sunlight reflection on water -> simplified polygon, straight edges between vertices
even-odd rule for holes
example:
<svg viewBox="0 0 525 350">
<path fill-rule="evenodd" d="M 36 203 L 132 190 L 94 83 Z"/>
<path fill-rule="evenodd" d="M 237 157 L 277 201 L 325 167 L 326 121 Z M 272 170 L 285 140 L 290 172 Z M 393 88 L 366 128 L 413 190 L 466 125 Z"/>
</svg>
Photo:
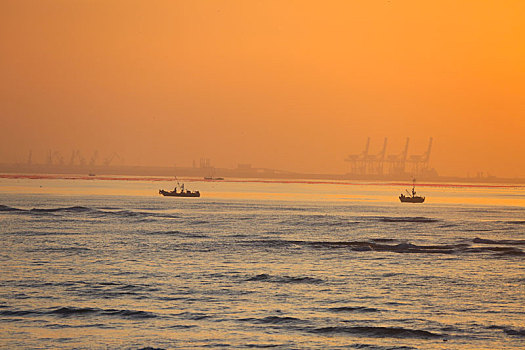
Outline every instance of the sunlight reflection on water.
<svg viewBox="0 0 525 350">
<path fill-rule="evenodd" d="M 408 187 L 404 185 L 393 185 L 382 183 L 360 183 L 353 181 L 343 185 L 338 182 L 334 183 L 296 182 L 288 181 L 284 182 L 264 180 L 264 182 L 251 182 L 247 180 L 218 181 L 213 182 L 190 179 L 178 179 L 186 184 L 186 188 L 200 191 L 202 197 L 214 199 L 247 199 L 301 201 L 357 201 L 380 202 L 399 202 L 397 197 Z M 173 180 L 159 181 L 130 180 L 122 181 L 117 179 L 105 180 L 89 179 L 85 180 L 51 179 L 11 179 L 1 178 L 0 183 L 0 191 L 8 193 L 75 195 L 152 196 L 158 196 L 158 189 L 172 189 L 177 182 Z M 497 187 L 478 185 L 455 185 L 450 187 L 443 184 L 423 184 L 418 189 L 419 193 L 427 198 L 424 204 L 461 204 L 484 205 L 525 206 L 525 186 L 510 186 Z"/>
<path fill-rule="evenodd" d="M 4 179 L 0 179 L 0 232 L 4 243 L 0 248 L 0 346 L 8 348 L 241 348 L 273 346 L 280 348 L 353 348 L 409 347 L 424 349 L 443 349 L 443 344 L 456 349 L 519 349 L 523 343 L 523 258 L 525 254 L 523 188 L 420 187 L 420 192 L 429 199 L 424 205 L 402 204 L 396 198 L 404 186 L 377 184 L 328 184 L 261 182 L 206 182 L 186 180 L 187 188 L 201 190 L 202 198 L 166 198 L 158 195 L 158 188 L 173 188 L 173 181 L 146 181 L 46 179 Z"/>
</svg>

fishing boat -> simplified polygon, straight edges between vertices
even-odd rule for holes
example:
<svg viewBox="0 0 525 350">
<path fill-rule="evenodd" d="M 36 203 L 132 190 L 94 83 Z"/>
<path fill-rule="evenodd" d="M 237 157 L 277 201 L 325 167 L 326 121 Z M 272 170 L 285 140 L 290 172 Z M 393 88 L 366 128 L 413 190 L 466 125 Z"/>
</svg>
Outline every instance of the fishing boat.
<svg viewBox="0 0 525 350">
<path fill-rule="evenodd" d="M 168 191 L 160 189 L 158 193 L 164 196 L 183 197 L 200 197 L 200 192 L 198 191 L 194 191 L 186 190 L 183 183 L 181 186 L 177 185 L 172 191 Z M 180 187 L 180 191 L 179 192 L 179 187 Z"/>
<path fill-rule="evenodd" d="M 420 196 L 416 194 L 415 187 L 415 179 L 413 179 L 413 185 L 412 190 L 410 193 L 408 190 L 404 190 L 408 193 L 406 195 L 402 193 L 399 197 L 400 201 L 404 203 L 422 203 L 425 201 L 425 197 Z"/>
</svg>

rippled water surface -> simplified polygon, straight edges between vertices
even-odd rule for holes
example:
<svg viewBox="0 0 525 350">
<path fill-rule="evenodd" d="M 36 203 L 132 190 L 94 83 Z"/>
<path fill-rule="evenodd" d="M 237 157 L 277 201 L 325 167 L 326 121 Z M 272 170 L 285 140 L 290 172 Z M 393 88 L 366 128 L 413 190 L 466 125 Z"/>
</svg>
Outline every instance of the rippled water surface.
<svg viewBox="0 0 525 350">
<path fill-rule="evenodd" d="M 267 348 L 447 349 L 520 349 L 525 347 L 525 196 L 524 187 L 480 188 L 436 186 L 420 188 L 428 201 L 421 205 L 399 203 L 396 197 L 403 186 L 375 184 L 235 183 L 186 182 L 189 188 L 201 190 L 202 198 L 168 198 L 157 196 L 158 188 L 172 186 L 169 182 L 135 181 L 0 179 L 0 327 L 0 348 L 131 348 Z"/>
</svg>

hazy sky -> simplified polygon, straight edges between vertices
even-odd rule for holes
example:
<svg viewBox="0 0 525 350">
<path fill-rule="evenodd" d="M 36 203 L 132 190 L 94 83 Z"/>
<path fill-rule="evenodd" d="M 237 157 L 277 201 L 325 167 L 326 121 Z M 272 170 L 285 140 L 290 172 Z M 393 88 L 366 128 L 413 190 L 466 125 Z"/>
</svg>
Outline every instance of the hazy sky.
<svg viewBox="0 0 525 350">
<path fill-rule="evenodd" d="M 435 137 L 431 163 L 442 174 L 472 175 L 479 170 L 498 176 L 525 176 L 525 1 L 418 1 L 243 1 L 90 1 L 0 0 L 0 162 L 25 162 L 31 149 L 34 162 L 44 162 L 48 150 L 59 150 L 68 161 L 72 149 L 79 149 L 87 158 L 97 149 L 102 158 L 116 151 L 129 164 L 191 166 L 192 160 L 207 156 L 217 167 L 235 167 L 239 163 L 251 163 L 255 166 L 299 171 L 340 173 L 348 171 L 347 155 L 361 152 L 369 135 L 372 139 L 370 152 L 379 153 L 384 137 L 389 137 L 388 154 L 400 153 L 407 136 L 411 137 L 410 154 L 424 153 L 430 136 Z"/>
</svg>

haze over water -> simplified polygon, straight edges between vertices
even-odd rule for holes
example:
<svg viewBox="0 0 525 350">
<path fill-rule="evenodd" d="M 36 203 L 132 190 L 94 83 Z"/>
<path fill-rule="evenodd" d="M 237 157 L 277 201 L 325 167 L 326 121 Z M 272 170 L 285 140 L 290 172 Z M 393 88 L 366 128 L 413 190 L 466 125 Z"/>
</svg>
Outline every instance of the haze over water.
<svg viewBox="0 0 525 350">
<path fill-rule="evenodd" d="M 0 271 L 0 348 L 187 348 L 246 348 L 485 349 L 522 349 L 525 344 L 524 274 L 525 242 L 525 188 L 517 187 L 420 186 L 416 189 L 428 198 L 423 205 L 403 204 L 396 198 L 406 187 L 393 184 L 335 183 L 221 182 L 186 181 L 187 188 L 201 190 L 202 198 L 170 198 L 158 196 L 158 188 L 172 189 L 173 181 L 29 179 L 0 179 Z"/>
<path fill-rule="evenodd" d="M 267 348 L 290 349 L 525 349 L 525 187 L 496 184 L 525 182 L 525 45 L 525 2 L 521 0 L 490 1 L 344 0 L 187 1 L 175 0 L 1 0 L 0 11 L 0 349 L 222 349 Z M 400 204 L 398 195 L 412 184 L 346 181 L 270 180 L 278 176 L 341 179 L 418 179 L 418 192 L 427 197 L 424 204 Z M 200 176 L 185 180 L 187 189 L 201 191 L 201 198 L 159 197 L 159 188 L 173 190 L 174 180 L 160 175 Z M 429 183 L 423 181 L 461 178 L 490 181 L 492 185 Z M 202 181 L 203 176 L 227 181 Z"/>
<path fill-rule="evenodd" d="M 384 137 L 388 137 L 387 155 L 401 154 L 406 137 L 410 137 L 409 156 L 424 154 L 430 136 L 435 139 L 430 164 L 440 175 L 459 176 L 482 174 L 508 178 L 525 178 L 524 146 L 525 56 L 525 4 L 522 0 L 490 1 L 439 1 L 399 0 L 342 1 L 280 0 L 252 1 L 218 0 L 211 1 L 143 0 L 113 1 L 5 0 L 0 3 L 0 163 L 45 163 L 50 154 L 55 162 L 69 162 L 79 150 L 86 163 L 114 160 L 112 164 L 171 166 L 190 166 L 201 158 L 208 158 L 218 168 L 235 168 L 240 164 L 305 173 L 348 173 L 347 155 L 363 152 L 367 138 L 371 136 L 370 155 L 380 153 Z"/>
</svg>

